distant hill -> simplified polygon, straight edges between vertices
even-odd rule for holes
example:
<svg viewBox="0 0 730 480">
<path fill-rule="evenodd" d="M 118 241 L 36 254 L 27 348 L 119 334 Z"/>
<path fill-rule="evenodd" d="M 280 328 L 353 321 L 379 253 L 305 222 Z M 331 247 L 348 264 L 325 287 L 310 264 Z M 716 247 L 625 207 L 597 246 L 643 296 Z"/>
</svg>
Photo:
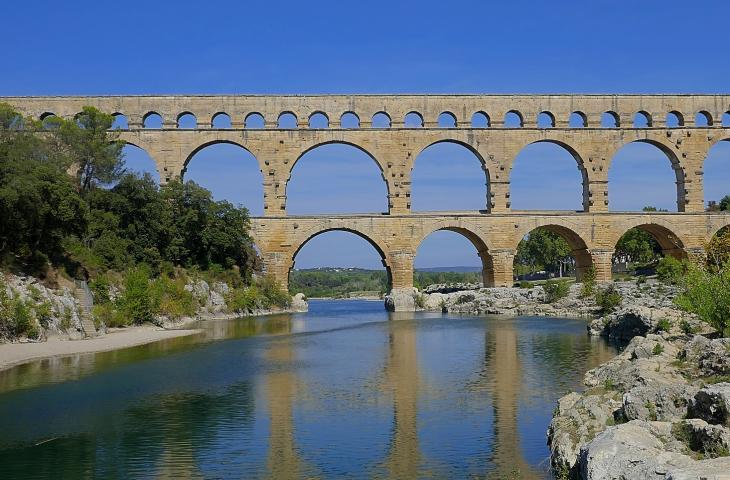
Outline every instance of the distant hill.
<svg viewBox="0 0 730 480">
<path fill-rule="evenodd" d="M 447 267 L 437 267 L 417 268 L 416 271 L 427 272 L 481 272 L 483 267 L 471 266 L 449 266 Z"/>
</svg>

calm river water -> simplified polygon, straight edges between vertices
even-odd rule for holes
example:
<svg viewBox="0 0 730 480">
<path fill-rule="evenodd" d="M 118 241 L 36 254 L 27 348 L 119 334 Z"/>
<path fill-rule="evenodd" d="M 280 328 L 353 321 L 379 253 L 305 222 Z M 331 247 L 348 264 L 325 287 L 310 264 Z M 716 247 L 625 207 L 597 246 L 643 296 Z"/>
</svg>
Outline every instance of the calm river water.
<svg viewBox="0 0 730 480">
<path fill-rule="evenodd" d="M 546 430 L 557 399 L 566 392 L 580 387 L 584 372 L 614 355 L 616 351 L 602 342 L 587 337 L 583 321 L 532 317 L 513 319 L 425 314 L 389 315 L 378 301 L 311 301 L 309 313 L 205 323 L 205 333 L 119 351 L 40 361 L 0 373 L 0 478 L 246 478 L 547 478 Z"/>
</svg>

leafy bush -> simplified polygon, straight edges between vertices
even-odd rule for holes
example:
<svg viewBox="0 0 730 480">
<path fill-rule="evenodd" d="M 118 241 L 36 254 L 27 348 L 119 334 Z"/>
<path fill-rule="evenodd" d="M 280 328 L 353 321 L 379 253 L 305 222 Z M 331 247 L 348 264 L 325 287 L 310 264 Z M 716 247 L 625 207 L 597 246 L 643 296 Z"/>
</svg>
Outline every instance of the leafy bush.
<svg viewBox="0 0 730 480">
<path fill-rule="evenodd" d="M 623 299 L 620 293 L 616 290 L 615 286 L 612 284 L 604 288 L 597 290 L 595 294 L 595 302 L 600 307 L 603 312 L 610 312 L 614 310 L 622 303 Z"/>
<path fill-rule="evenodd" d="M 675 298 L 675 303 L 684 310 L 695 314 L 703 321 L 710 325 L 724 336 L 730 336 L 730 265 L 727 264 L 717 272 L 712 272 L 697 265 L 690 264 L 683 282 L 683 291 Z"/>
<path fill-rule="evenodd" d="M 128 318 L 131 323 L 139 324 L 152 321 L 154 312 L 150 289 L 150 281 L 148 268 L 143 267 L 135 267 L 127 271 L 125 279 L 123 292 L 117 302 L 120 311 Z"/>
<path fill-rule="evenodd" d="M 110 303 L 105 303 L 103 304 L 98 304 L 93 306 L 93 315 L 95 320 L 95 324 L 100 324 L 102 323 L 108 327 L 116 328 L 117 327 L 125 327 L 131 325 L 131 319 L 124 314 L 121 310 L 116 308 L 114 304 Z M 70 323 L 70 316 L 69 318 L 69 325 Z"/>
<path fill-rule="evenodd" d="M 187 316 L 192 316 L 196 313 L 198 305 L 192 293 L 185 289 L 185 278 L 173 279 L 166 276 L 161 276 L 153 281 L 150 286 L 150 293 L 153 312 L 174 320 Z"/>
<path fill-rule="evenodd" d="M 591 296 L 595 293 L 596 283 L 596 273 L 594 267 L 590 267 L 584 274 L 582 280 L 582 284 L 580 292 L 580 298 L 586 298 Z"/>
<path fill-rule="evenodd" d="M 656 343 L 652 350 L 652 354 L 655 355 L 659 355 L 664 352 L 664 348 L 662 344 Z"/>
<path fill-rule="evenodd" d="M 560 299 L 567 297 L 569 290 L 569 286 L 567 282 L 563 281 L 555 281 L 549 280 L 543 285 L 543 289 L 545 293 L 545 303 L 553 303 Z"/>
<path fill-rule="evenodd" d="M 683 318 L 680 322 L 680 328 L 684 334 L 691 335 L 697 333 L 697 329 L 690 322 Z"/>
<path fill-rule="evenodd" d="M 524 280 L 519 282 L 519 288 L 526 289 L 528 289 L 532 286 L 530 282 Z"/>
<path fill-rule="evenodd" d="M 687 268 L 687 264 L 671 256 L 665 256 L 657 263 L 656 271 L 658 278 L 665 283 L 675 284 L 679 283 L 685 273 Z"/>
</svg>

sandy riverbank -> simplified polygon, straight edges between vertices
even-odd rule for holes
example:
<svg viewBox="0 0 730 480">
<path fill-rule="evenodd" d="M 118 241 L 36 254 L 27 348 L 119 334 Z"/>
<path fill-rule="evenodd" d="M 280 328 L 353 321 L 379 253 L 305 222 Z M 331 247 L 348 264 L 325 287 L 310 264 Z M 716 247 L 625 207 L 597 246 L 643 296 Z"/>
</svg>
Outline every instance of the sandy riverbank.
<svg viewBox="0 0 730 480">
<path fill-rule="evenodd" d="M 48 341 L 35 343 L 12 343 L 0 345 L 0 371 L 28 362 L 45 358 L 78 354 L 101 352 L 132 347 L 166 339 L 190 335 L 201 332 L 197 329 L 166 330 L 152 325 L 144 325 L 116 330 L 99 337 L 80 340 L 68 340 L 57 337 L 50 337 Z"/>
</svg>

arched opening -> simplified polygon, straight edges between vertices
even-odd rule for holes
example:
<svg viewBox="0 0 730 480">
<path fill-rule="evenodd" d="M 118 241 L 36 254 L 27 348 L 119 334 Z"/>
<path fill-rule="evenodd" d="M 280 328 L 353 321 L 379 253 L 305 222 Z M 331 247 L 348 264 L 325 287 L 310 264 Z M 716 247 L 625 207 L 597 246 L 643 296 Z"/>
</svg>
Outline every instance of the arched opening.
<svg viewBox="0 0 730 480">
<path fill-rule="evenodd" d="M 293 166 L 286 188 L 287 200 L 287 213 L 292 214 L 349 213 L 388 212 L 388 191 L 381 169 L 373 157 L 364 150 L 352 144 L 340 143 L 328 143 L 313 147 L 300 156 Z"/>
<path fill-rule="evenodd" d="M 155 112 L 150 112 L 143 117 L 143 128 L 152 129 L 161 129 L 163 122 L 161 115 Z"/>
<path fill-rule="evenodd" d="M 619 117 L 617 113 L 610 111 L 606 111 L 601 116 L 601 128 L 615 128 L 619 127 Z"/>
<path fill-rule="evenodd" d="M 391 118 L 387 113 L 383 112 L 379 112 L 374 114 L 372 118 L 372 128 L 391 128 Z"/>
<path fill-rule="evenodd" d="M 265 120 L 262 114 L 254 112 L 247 115 L 244 121 L 244 125 L 246 129 L 261 129 L 265 128 Z"/>
<path fill-rule="evenodd" d="M 128 128 L 128 121 L 127 117 L 123 114 L 119 113 L 115 113 L 111 116 L 113 117 L 112 127 L 110 128 L 114 129 L 127 130 Z"/>
<path fill-rule="evenodd" d="M 635 114 L 633 121 L 634 128 L 647 128 L 652 126 L 651 117 L 648 112 L 640 111 Z"/>
<path fill-rule="evenodd" d="M 435 211 L 454 210 L 487 211 L 488 188 L 488 177 L 484 169 L 484 160 L 474 151 L 467 146 L 453 141 L 445 141 L 430 145 L 419 153 L 414 163 L 411 178 L 411 210 L 416 211 Z"/>
<path fill-rule="evenodd" d="M 214 142 L 200 146 L 188 157 L 183 175 L 185 181 L 190 180 L 211 191 L 215 200 L 226 200 L 233 204 L 246 207 L 252 216 L 262 216 L 264 211 L 263 178 L 258 161 L 248 150 L 236 144 L 225 142 Z"/>
<path fill-rule="evenodd" d="M 566 145 L 553 142 L 542 141 L 528 145 L 522 149 L 515 159 L 510 174 L 510 197 L 512 210 L 560 210 L 581 211 L 586 209 L 587 174 L 584 169 L 582 160 L 575 151 Z"/>
<path fill-rule="evenodd" d="M 475 234 L 467 229 L 455 227 L 445 227 L 429 234 L 420 242 L 414 262 L 414 287 L 421 289 L 433 284 L 456 283 L 477 283 L 483 286 L 494 286 L 494 274 L 492 260 L 485 243 Z"/>
<path fill-rule="evenodd" d="M 551 128 L 555 127 L 555 117 L 551 112 L 543 111 L 538 114 L 537 120 L 537 124 L 538 128 Z"/>
<path fill-rule="evenodd" d="M 730 210 L 730 139 L 716 143 L 711 147 L 705 160 L 703 166 L 703 175 L 704 199 L 709 210 L 720 210 L 724 207 Z M 723 201 L 727 196 L 727 200 Z"/>
<path fill-rule="evenodd" d="M 419 128 L 423 127 L 423 118 L 420 113 L 414 111 L 406 114 L 404 120 L 404 126 L 407 128 Z"/>
<path fill-rule="evenodd" d="M 455 128 L 457 125 L 457 120 L 454 114 L 450 112 L 442 112 L 438 118 L 438 124 L 439 128 Z"/>
<path fill-rule="evenodd" d="M 284 112 L 279 115 L 277 124 L 277 128 L 282 129 L 297 129 L 298 127 L 296 115 L 290 112 Z"/>
<path fill-rule="evenodd" d="M 569 128 L 583 128 L 587 127 L 587 117 L 584 113 L 579 111 L 574 111 L 576 112 L 571 113 L 569 120 Z"/>
<path fill-rule="evenodd" d="M 705 111 L 701 111 L 696 114 L 695 119 L 695 126 L 700 127 L 707 127 L 712 126 L 713 122 L 712 121 L 712 117 L 709 112 Z"/>
<path fill-rule="evenodd" d="M 232 128 L 231 118 L 227 113 L 223 112 L 217 112 L 212 118 L 211 123 L 211 127 L 215 129 L 228 129 Z"/>
<path fill-rule="evenodd" d="M 725 112 L 722 117 L 722 126 L 726 127 L 730 127 L 730 111 L 726 112 Z"/>
<path fill-rule="evenodd" d="M 490 125 L 490 120 L 488 115 L 484 112 L 476 112 L 472 115 L 471 124 L 472 128 L 488 128 Z"/>
<path fill-rule="evenodd" d="M 584 275 L 593 265 L 591 256 L 584 241 L 579 235 L 568 228 L 557 225 L 546 225 L 534 229 L 522 238 L 517 246 L 514 264 L 514 270 L 517 280 L 543 280 L 551 278 L 575 277 L 576 281 L 581 281 Z"/>
<path fill-rule="evenodd" d="M 686 257 L 682 243 L 676 235 L 665 227 L 654 224 L 643 224 L 629 229 L 622 235 L 615 245 L 612 260 L 612 269 L 614 273 L 636 275 L 651 275 L 655 273 L 655 268 L 658 260 L 667 255 L 680 259 Z"/>
<path fill-rule="evenodd" d="M 684 211 L 684 179 L 677 159 L 671 151 L 652 143 L 643 141 L 635 141 L 623 146 L 611 159 L 608 176 L 609 211 L 640 211 L 647 206 L 666 211 Z"/>
<path fill-rule="evenodd" d="M 360 120 L 358 116 L 353 112 L 345 112 L 340 119 L 340 124 L 341 128 L 350 129 L 355 129 L 360 128 Z"/>
<path fill-rule="evenodd" d="M 314 112 L 309 118 L 308 127 L 312 129 L 324 129 L 329 128 L 329 122 L 328 118 L 324 113 L 320 112 Z"/>
<path fill-rule="evenodd" d="M 154 179 L 156 183 L 160 184 L 160 177 L 156 163 L 148 153 L 143 149 L 134 145 L 127 143 L 122 149 L 122 156 L 124 163 L 125 171 L 129 173 L 134 173 L 140 175 L 148 174 Z"/>
<path fill-rule="evenodd" d="M 197 129 L 197 119 L 195 115 L 189 112 L 185 112 L 180 114 L 177 118 L 177 128 L 182 129 Z"/>
<path fill-rule="evenodd" d="M 53 113 L 44 113 L 40 118 L 42 123 L 42 127 L 47 130 L 58 128 L 58 127 L 62 119 Z"/>
<path fill-rule="evenodd" d="M 386 262 L 384 252 L 377 244 L 366 236 L 355 231 L 344 229 L 333 229 L 316 233 L 303 242 L 292 257 L 292 267 L 289 273 L 289 292 L 301 292 L 310 297 L 333 297 L 337 298 L 360 297 L 379 297 L 391 290 L 392 281 L 391 271 Z"/>
<path fill-rule="evenodd" d="M 675 128 L 684 126 L 684 117 L 680 112 L 676 111 L 672 111 L 667 114 L 666 121 L 666 126 L 670 128 Z"/>
<path fill-rule="evenodd" d="M 524 123 L 522 114 L 516 110 L 512 110 L 505 113 L 504 124 L 505 128 L 519 128 L 523 127 Z"/>
</svg>

